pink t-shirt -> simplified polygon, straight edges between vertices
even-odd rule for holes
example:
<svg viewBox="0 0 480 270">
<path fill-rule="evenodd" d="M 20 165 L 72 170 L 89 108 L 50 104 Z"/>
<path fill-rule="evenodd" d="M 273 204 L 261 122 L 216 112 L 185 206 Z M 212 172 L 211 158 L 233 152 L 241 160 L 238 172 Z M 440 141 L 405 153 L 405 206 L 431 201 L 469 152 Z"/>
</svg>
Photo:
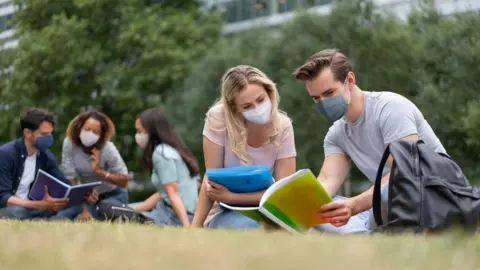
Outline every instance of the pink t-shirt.
<svg viewBox="0 0 480 270">
<path fill-rule="evenodd" d="M 289 121 L 284 125 L 284 129 L 281 133 L 279 143 L 280 144 L 276 145 L 270 143 L 258 148 L 255 148 L 247 145 L 247 151 L 251 156 L 251 165 L 259 165 L 268 166 L 273 173 L 275 162 L 280 159 L 292 157 L 296 156 L 296 152 L 293 127 L 291 121 Z M 203 135 L 207 137 L 211 141 L 216 144 L 224 147 L 224 167 L 227 168 L 241 165 L 240 161 L 230 149 L 229 142 L 224 121 L 224 116 L 223 105 L 217 104 L 208 111 L 203 131 Z M 205 227 L 212 219 L 212 218 L 223 211 L 216 202 L 215 202 L 207 218 L 204 223 Z"/>
<path fill-rule="evenodd" d="M 271 143 L 258 148 L 255 148 L 247 145 L 247 151 L 251 156 L 252 160 L 250 165 L 259 165 L 268 166 L 273 171 L 276 160 L 292 157 L 296 156 L 296 152 L 293 128 L 291 121 L 288 121 L 288 123 L 284 125 L 284 129 L 281 133 L 280 137 L 279 144 L 275 145 Z M 207 118 L 203 130 L 203 135 L 216 144 L 224 147 L 224 167 L 226 168 L 243 165 L 230 149 L 229 142 L 224 122 L 224 118 L 223 105 L 219 104 L 211 108 L 207 114 Z"/>
</svg>

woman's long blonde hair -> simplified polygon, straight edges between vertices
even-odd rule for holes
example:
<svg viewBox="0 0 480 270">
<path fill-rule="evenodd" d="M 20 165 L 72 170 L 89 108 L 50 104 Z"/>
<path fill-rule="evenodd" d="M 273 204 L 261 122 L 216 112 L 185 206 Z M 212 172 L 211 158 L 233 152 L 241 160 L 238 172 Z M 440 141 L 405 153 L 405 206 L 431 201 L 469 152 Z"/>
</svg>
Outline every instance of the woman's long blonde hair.
<svg viewBox="0 0 480 270">
<path fill-rule="evenodd" d="M 214 105 L 223 105 L 224 122 L 229 142 L 230 149 L 241 162 L 243 164 L 248 164 L 251 160 L 251 156 L 247 151 L 247 137 L 246 124 L 245 120 L 241 114 L 236 108 L 235 101 L 241 90 L 245 88 L 250 84 L 257 84 L 263 86 L 267 92 L 272 104 L 271 117 L 271 126 L 268 143 L 279 145 L 279 137 L 287 124 L 290 120 L 285 112 L 279 110 L 278 106 L 280 99 L 275 83 L 265 74 L 257 68 L 246 65 L 240 65 L 229 69 L 223 76 L 221 80 L 221 94 L 220 99 L 216 101 Z"/>
</svg>

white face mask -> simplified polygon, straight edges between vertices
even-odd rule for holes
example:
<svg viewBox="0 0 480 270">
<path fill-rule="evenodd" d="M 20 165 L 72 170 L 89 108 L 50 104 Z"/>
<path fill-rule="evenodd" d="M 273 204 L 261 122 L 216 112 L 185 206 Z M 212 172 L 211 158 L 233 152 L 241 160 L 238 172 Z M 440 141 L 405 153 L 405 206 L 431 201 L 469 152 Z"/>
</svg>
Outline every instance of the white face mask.
<svg viewBox="0 0 480 270">
<path fill-rule="evenodd" d="M 265 101 L 258 107 L 254 109 L 248 111 L 242 112 L 243 116 L 249 121 L 256 124 L 266 124 L 270 119 L 271 112 L 272 108 L 272 104 L 270 99 L 267 97 Z"/>
<path fill-rule="evenodd" d="M 82 143 L 85 147 L 90 147 L 97 143 L 100 137 L 101 136 L 97 135 L 91 131 L 82 130 L 80 133 L 80 136 L 79 136 Z"/>
<path fill-rule="evenodd" d="M 142 148 L 145 148 L 147 145 L 149 141 L 149 135 L 145 133 L 136 133 L 135 136 L 136 143 Z"/>
</svg>

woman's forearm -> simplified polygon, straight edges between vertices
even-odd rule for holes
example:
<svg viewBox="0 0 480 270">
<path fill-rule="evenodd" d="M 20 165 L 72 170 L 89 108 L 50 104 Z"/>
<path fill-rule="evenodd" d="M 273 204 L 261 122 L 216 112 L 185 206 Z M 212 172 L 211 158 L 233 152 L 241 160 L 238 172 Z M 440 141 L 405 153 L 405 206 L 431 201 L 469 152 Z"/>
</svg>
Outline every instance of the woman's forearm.
<svg viewBox="0 0 480 270">
<path fill-rule="evenodd" d="M 264 194 L 265 190 L 249 193 L 232 193 L 229 202 L 230 204 L 249 205 L 258 205 L 260 201 L 263 194 Z"/>
<path fill-rule="evenodd" d="M 140 212 L 149 211 L 155 207 L 157 203 L 161 198 L 161 196 L 159 192 L 157 192 L 153 194 L 144 201 L 138 205 L 135 209 L 136 211 Z"/>
<path fill-rule="evenodd" d="M 185 208 L 182 200 L 178 192 L 173 192 L 172 194 L 168 194 L 168 196 L 172 205 L 172 207 L 176 214 L 178 218 L 184 227 L 189 227 L 190 225 L 186 209 Z"/>
<path fill-rule="evenodd" d="M 94 173 L 98 174 L 101 177 L 108 182 L 120 187 L 127 188 L 128 182 L 128 176 L 127 174 L 119 173 L 110 173 L 104 170 L 100 170 Z"/>
<path fill-rule="evenodd" d="M 196 211 L 192 222 L 192 227 L 203 227 L 203 224 L 208 215 L 208 214 L 211 209 L 213 205 L 213 201 L 209 199 L 206 193 L 206 181 L 203 181 L 201 187 L 199 194 Z"/>
</svg>

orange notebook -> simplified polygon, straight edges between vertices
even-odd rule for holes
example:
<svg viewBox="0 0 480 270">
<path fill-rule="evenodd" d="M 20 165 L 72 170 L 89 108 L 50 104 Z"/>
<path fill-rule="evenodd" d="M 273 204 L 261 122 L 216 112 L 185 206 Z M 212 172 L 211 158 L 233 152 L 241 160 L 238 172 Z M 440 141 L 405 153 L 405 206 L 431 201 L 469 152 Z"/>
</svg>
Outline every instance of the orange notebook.
<svg viewBox="0 0 480 270">
<path fill-rule="evenodd" d="M 302 233 L 307 231 L 312 227 L 316 225 L 326 223 L 326 221 L 320 218 L 318 214 L 321 206 L 332 201 L 331 197 L 309 169 L 303 169 L 298 171 L 294 174 L 276 182 L 267 189 L 263 195 L 258 207 L 245 207 L 231 206 L 224 203 L 219 203 L 224 207 L 233 210 L 258 221 L 269 225 L 283 228 L 288 231 Z"/>
</svg>

